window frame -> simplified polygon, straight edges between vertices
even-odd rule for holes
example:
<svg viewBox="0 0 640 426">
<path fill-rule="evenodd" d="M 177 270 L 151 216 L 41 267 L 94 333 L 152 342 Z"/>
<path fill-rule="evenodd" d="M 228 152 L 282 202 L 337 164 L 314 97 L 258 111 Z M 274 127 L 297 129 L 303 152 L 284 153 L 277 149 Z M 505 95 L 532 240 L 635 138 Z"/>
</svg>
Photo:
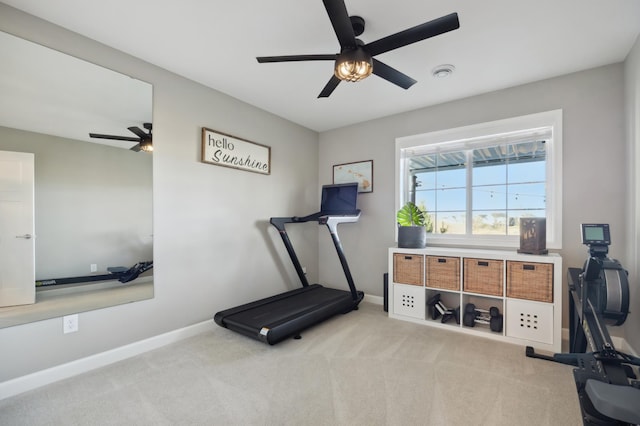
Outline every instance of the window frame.
<svg viewBox="0 0 640 426">
<path fill-rule="evenodd" d="M 439 146 L 448 151 L 452 149 L 464 149 L 503 142 L 508 143 L 500 136 L 505 134 L 532 133 L 539 129 L 547 134 L 550 130 L 551 136 L 548 140 L 546 163 L 546 246 L 550 249 L 562 249 L 562 109 L 533 114 L 409 136 L 396 138 L 395 143 L 395 202 L 396 212 L 404 202 L 404 197 L 407 192 L 409 173 L 405 173 L 408 152 L 425 146 L 434 151 Z M 473 235 L 437 234 L 428 234 L 428 245 L 514 248 L 519 247 L 519 236 L 497 235 Z M 467 182 L 467 191 L 469 191 L 469 182 Z M 471 208 L 468 203 L 467 209 Z"/>
</svg>

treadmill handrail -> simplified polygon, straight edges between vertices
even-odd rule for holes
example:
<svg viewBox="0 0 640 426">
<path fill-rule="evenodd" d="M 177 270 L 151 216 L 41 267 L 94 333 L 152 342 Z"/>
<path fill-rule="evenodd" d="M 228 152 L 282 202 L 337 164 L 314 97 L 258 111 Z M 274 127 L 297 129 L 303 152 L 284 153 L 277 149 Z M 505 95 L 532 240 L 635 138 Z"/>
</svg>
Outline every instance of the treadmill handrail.
<svg viewBox="0 0 640 426">
<path fill-rule="evenodd" d="M 285 223 L 294 223 L 293 217 L 272 217 L 269 222 L 278 229 L 279 233 L 296 271 L 303 287 L 308 287 L 309 283 L 303 270 L 302 266 L 292 245 L 285 228 Z"/>
<path fill-rule="evenodd" d="M 360 216 L 360 212 L 359 209 L 357 215 L 353 216 L 327 216 L 320 219 L 320 223 L 324 222 L 329 230 L 344 273 L 351 293 L 354 301 L 358 300 L 359 296 L 348 265 L 339 237 L 337 229 L 337 225 L 341 223 L 352 222 L 357 222 Z"/>
<path fill-rule="evenodd" d="M 276 227 L 280 231 L 284 231 L 284 225 L 288 223 L 302 223 L 312 221 L 319 221 L 324 218 L 330 219 L 340 223 L 347 222 L 356 222 L 359 218 L 362 211 L 358 209 L 350 214 L 342 214 L 338 215 L 334 214 L 329 214 L 321 211 L 302 217 L 297 216 L 289 217 L 272 217 L 269 222 Z"/>
<path fill-rule="evenodd" d="M 359 295 L 355 286 L 337 231 L 337 225 L 341 223 L 358 222 L 361 212 L 360 210 L 356 210 L 354 214 L 342 215 L 331 215 L 320 212 L 310 215 L 302 217 L 271 217 L 270 223 L 277 228 L 298 275 L 302 283 L 303 287 L 307 287 L 309 283 L 304 272 L 286 231 L 285 226 L 288 223 L 302 223 L 310 221 L 318 221 L 318 223 L 326 225 L 329 230 L 351 293 L 354 301 L 359 300 Z"/>
</svg>

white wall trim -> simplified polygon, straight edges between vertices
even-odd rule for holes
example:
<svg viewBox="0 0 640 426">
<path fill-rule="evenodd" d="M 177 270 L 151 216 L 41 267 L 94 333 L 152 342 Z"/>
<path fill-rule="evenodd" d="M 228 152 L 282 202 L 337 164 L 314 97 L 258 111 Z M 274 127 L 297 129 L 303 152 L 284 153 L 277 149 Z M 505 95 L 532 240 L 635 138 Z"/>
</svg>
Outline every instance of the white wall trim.
<svg viewBox="0 0 640 426">
<path fill-rule="evenodd" d="M 637 357 L 638 355 L 635 351 L 624 338 L 615 336 L 611 336 L 612 343 L 616 349 L 620 351 Z M 569 330 L 566 328 L 562 328 L 562 338 L 563 342 L 569 342 Z"/>
<path fill-rule="evenodd" d="M 72 377 L 140 354 L 141 354 L 213 329 L 215 325 L 213 321 L 209 320 L 159 335 L 123 346 L 110 350 L 63 364 L 0 383 L 0 400 L 58 381 Z"/>
<path fill-rule="evenodd" d="M 365 294 L 363 301 L 378 305 L 383 305 L 384 300 L 383 297 Z"/>
<path fill-rule="evenodd" d="M 65 379 L 150 351 L 204 332 L 212 331 L 215 327 L 214 322 L 210 320 L 182 328 L 100 353 L 13 379 L 0 383 L 0 400 L 4 399 Z M 365 295 L 364 301 L 378 305 L 383 305 L 383 298 L 378 296 Z"/>
<path fill-rule="evenodd" d="M 150 351 L 211 330 L 215 327 L 213 321 L 208 320 L 203 322 L 182 328 L 107 351 L 20 377 L 0 383 L 0 400 L 4 399 L 62 380 Z M 613 344 L 621 351 L 638 356 L 624 338 L 612 336 Z M 364 301 L 378 305 L 383 305 L 383 297 L 370 295 L 365 295 Z M 562 332 L 563 340 L 569 341 L 569 329 L 563 328 Z"/>
</svg>

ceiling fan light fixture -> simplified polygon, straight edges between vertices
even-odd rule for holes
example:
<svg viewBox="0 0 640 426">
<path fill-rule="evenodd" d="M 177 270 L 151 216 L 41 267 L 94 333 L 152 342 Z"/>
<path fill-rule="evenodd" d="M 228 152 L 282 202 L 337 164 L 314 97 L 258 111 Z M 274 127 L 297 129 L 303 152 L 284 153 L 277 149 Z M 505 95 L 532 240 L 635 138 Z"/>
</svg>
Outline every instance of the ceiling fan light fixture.
<svg viewBox="0 0 640 426">
<path fill-rule="evenodd" d="M 371 75 L 373 71 L 373 62 L 371 56 L 361 48 L 355 49 L 343 50 L 338 57 L 335 64 L 334 75 L 341 80 L 351 82 L 357 82 Z"/>
<path fill-rule="evenodd" d="M 153 147 L 152 142 L 151 140 L 144 140 L 140 142 L 140 150 L 146 152 L 151 152 L 153 151 Z"/>
</svg>

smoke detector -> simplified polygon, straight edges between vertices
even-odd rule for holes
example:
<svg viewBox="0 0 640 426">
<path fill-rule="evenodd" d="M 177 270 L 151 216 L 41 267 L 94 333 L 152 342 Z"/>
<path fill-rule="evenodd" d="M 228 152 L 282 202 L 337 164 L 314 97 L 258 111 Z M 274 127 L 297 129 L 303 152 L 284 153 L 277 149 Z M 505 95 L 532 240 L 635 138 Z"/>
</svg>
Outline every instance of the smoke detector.
<svg viewBox="0 0 640 426">
<path fill-rule="evenodd" d="M 438 78 L 444 78 L 448 77 L 454 72 L 455 68 L 453 65 L 448 64 L 444 64 L 436 67 L 432 70 L 432 73 L 433 77 Z"/>
</svg>

